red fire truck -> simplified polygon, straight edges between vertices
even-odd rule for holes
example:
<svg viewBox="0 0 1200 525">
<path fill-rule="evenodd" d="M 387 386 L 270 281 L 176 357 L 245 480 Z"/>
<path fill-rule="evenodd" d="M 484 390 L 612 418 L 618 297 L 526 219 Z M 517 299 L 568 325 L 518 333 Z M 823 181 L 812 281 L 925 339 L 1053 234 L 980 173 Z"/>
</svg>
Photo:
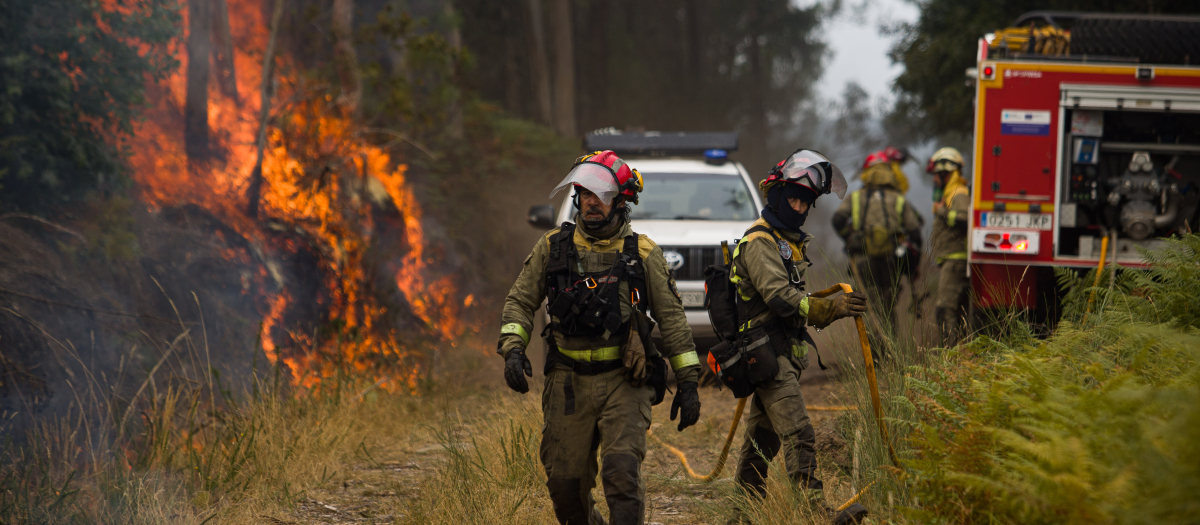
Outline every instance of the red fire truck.
<svg viewBox="0 0 1200 525">
<path fill-rule="evenodd" d="M 972 205 L 968 258 L 976 307 L 1033 309 L 1043 318 L 1057 315 L 1054 267 L 1096 267 L 1102 245 L 1108 245 L 1108 259 L 1128 268 L 1145 264 L 1137 248 L 1153 248 L 1164 237 L 1197 224 L 1197 202 L 1200 195 L 1200 65 L 1200 39 L 1200 18 L 1037 12 L 1020 17 L 1011 27 L 979 40 L 977 66 L 967 72 L 975 85 L 975 107 Z"/>
</svg>

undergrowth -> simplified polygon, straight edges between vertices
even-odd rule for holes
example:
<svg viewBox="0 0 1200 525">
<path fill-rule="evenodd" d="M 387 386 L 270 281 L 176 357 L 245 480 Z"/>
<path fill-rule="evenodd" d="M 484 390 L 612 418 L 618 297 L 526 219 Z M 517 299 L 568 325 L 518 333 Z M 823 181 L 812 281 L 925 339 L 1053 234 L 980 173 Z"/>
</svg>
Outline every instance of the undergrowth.
<svg viewBox="0 0 1200 525">
<path fill-rule="evenodd" d="M 1195 298 L 1200 296 L 1200 235 L 1169 241 L 1167 249 L 1144 254 L 1154 265 L 1146 271 L 1105 271 L 1098 286 L 1092 288 L 1095 276 L 1060 272 L 1059 279 L 1067 294 L 1064 318 L 1053 335 L 1045 340 L 1021 339 L 1006 342 L 982 336 L 959 348 L 946 351 L 941 365 L 910 368 L 905 395 L 897 398 L 915 417 L 902 423 L 910 427 L 903 473 L 897 476 L 912 492 L 903 515 L 916 523 L 1016 522 L 1023 523 L 1184 523 L 1193 521 L 1200 510 L 1194 495 L 1200 487 L 1200 357 L 1200 309 Z"/>
</svg>

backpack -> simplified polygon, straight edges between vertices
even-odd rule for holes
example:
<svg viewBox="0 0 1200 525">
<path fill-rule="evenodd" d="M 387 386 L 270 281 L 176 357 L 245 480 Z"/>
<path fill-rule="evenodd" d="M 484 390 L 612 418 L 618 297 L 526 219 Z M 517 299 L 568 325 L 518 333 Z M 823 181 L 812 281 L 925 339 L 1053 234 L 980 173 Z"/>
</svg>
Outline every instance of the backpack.
<svg viewBox="0 0 1200 525">
<path fill-rule="evenodd" d="M 897 225 L 893 227 L 891 214 L 884 210 L 880 210 L 883 220 L 881 225 L 879 221 L 873 221 L 869 227 L 864 228 L 863 215 L 874 218 L 871 214 L 870 206 L 871 196 L 868 196 L 866 205 L 867 209 L 863 211 L 862 194 L 872 190 L 865 190 L 852 193 L 852 201 L 851 205 L 853 230 L 862 232 L 863 250 L 868 257 L 895 256 L 897 249 L 899 232 L 903 219 L 905 200 L 904 195 L 897 195 L 896 208 L 896 215 Z M 878 195 L 881 203 L 885 202 L 883 191 L 879 189 L 874 189 L 871 194 Z"/>
<path fill-rule="evenodd" d="M 707 266 L 705 270 L 705 305 L 715 334 L 721 341 L 709 350 L 708 365 L 720 382 L 731 390 L 736 398 L 744 398 L 753 393 L 759 385 L 775 376 L 778 370 L 776 353 L 766 332 L 760 328 L 742 332 L 737 301 L 738 293 L 736 285 L 732 280 L 732 255 L 727 242 L 722 241 L 724 263 Z M 755 226 L 746 232 L 746 236 L 756 232 L 767 232 L 778 241 L 779 237 L 769 227 Z M 785 259 L 785 265 L 790 264 L 791 260 Z"/>
</svg>

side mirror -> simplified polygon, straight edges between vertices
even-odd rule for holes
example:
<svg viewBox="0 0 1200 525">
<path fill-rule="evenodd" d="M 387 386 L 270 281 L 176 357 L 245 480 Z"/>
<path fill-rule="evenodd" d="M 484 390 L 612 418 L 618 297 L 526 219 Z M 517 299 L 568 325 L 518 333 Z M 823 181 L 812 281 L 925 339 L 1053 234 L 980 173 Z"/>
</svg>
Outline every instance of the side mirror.
<svg viewBox="0 0 1200 525">
<path fill-rule="evenodd" d="M 536 205 L 529 208 L 527 219 L 530 225 L 536 228 L 547 230 L 551 229 L 555 227 L 555 209 L 553 205 Z"/>
</svg>

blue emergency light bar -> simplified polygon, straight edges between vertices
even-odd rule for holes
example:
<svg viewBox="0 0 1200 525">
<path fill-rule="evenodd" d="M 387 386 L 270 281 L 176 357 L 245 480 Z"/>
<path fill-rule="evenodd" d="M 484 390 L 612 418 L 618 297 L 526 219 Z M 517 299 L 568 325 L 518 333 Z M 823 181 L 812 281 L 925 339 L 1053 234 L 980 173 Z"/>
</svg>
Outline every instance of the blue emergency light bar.
<svg viewBox="0 0 1200 525">
<path fill-rule="evenodd" d="M 583 150 L 588 151 L 611 150 L 620 155 L 672 156 L 701 155 L 714 160 L 724 160 L 730 151 L 736 151 L 738 147 L 738 136 L 736 132 L 623 132 L 610 128 L 587 133 L 583 139 Z"/>
</svg>

